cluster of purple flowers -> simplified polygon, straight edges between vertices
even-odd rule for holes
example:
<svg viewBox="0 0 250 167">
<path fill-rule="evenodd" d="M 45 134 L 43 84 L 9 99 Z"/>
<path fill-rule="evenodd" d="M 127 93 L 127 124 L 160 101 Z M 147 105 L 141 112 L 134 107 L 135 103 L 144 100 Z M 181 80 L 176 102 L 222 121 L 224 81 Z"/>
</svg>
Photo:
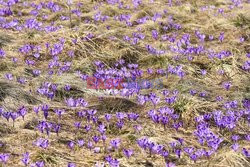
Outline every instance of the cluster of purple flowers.
<svg viewBox="0 0 250 167">
<path fill-rule="evenodd" d="M 34 146 L 35 145 L 44 149 L 48 148 L 49 144 L 49 140 L 47 139 L 39 138 L 38 140 L 34 142 Z"/>
<path fill-rule="evenodd" d="M 61 128 L 60 124 L 53 123 L 51 122 L 43 121 L 39 121 L 38 126 L 37 124 L 37 128 L 41 133 L 45 133 L 43 132 L 46 131 L 46 133 L 49 137 L 49 135 L 52 130 L 58 134 Z"/>
<path fill-rule="evenodd" d="M 4 117 L 9 123 L 9 121 L 10 117 L 13 121 L 13 126 L 14 128 L 14 124 L 15 120 L 19 117 L 22 117 L 24 121 L 24 118 L 27 113 L 27 108 L 26 108 L 23 106 L 19 108 L 16 112 L 10 111 L 6 111 L 2 108 L 0 108 L 0 116 Z"/>
<path fill-rule="evenodd" d="M 98 12 L 94 15 L 94 20 L 97 21 L 102 21 L 103 22 L 107 20 L 108 18 L 108 16 L 103 16 L 100 11 Z"/>
<path fill-rule="evenodd" d="M 223 142 L 223 139 L 218 137 L 218 136 L 213 133 L 209 128 L 207 123 L 200 122 L 197 126 L 197 130 L 194 133 L 197 137 L 200 144 L 203 145 L 206 143 L 210 148 L 214 149 L 215 152 L 218 148 L 221 142 Z"/>
<path fill-rule="evenodd" d="M 119 167 L 120 162 L 116 159 L 111 157 L 110 155 L 105 157 L 105 161 L 109 163 L 108 164 L 112 167 Z"/>
<path fill-rule="evenodd" d="M 174 113 L 174 109 L 172 109 L 168 107 L 162 107 L 157 110 L 150 110 L 148 113 L 148 115 L 155 124 L 162 124 L 164 127 L 165 130 L 167 125 L 171 125 L 177 130 L 182 126 L 182 122 L 178 121 L 180 117 L 179 115 Z"/>
<path fill-rule="evenodd" d="M 53 99 L 55 95 L 55 91 L 57 90 L 57 85 L 55 84 L 53 84 L 49 82 L 44 82 L 46 83 L 42 83 L 44 84 L 39 88 L 37 90 L 38 93 L 47 97 L 51 99 Z"/>
<path fill-rule="evenodd" d="M 86 107 L 88 104 L 89 103 L 82 98 L 72 99 L 74 98 L 69 98 L 65 100 L 66 103 L 68 107 L 79 107 L 77 106 Z"/>
</svg>

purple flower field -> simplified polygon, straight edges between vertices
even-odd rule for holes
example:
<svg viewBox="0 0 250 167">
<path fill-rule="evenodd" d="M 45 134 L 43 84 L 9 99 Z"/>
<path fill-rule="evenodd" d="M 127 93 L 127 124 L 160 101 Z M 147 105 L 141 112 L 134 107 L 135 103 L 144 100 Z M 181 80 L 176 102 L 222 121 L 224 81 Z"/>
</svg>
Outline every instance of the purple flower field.
<svg viewBox="0 0 250 167">
<path fill-rule="evenodd" d="M 198 167 L 250 167 L 250 0 L 106 0 L 0 0 L 0 167 Z M 96 81 L 100 85 L 92 87 Z"/>
</svg>

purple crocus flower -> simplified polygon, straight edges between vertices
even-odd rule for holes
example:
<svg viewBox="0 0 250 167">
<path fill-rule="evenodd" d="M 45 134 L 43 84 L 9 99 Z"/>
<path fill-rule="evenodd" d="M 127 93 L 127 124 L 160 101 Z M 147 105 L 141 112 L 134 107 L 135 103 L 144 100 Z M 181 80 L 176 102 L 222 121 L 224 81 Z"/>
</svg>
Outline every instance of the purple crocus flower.
<svg viewBox="0 0 250 167">
<path fill-rule="evenodd" d="M 4 113 L 4 109 L 0 107 L 0 116 Z"/>
<path fill-rule="evenodd" d="M 138 132 L 140 132 L 142 130 L 142 126 L 140 125 L 134 125 L 133 128 Z"/>
<path fill-rule="evenodd" d="M 71 89 L 71 86 L 67 84 L 67 86 L 66 84 L 64 88 L 67 92 L 68 91 Z"/>
<path fill-rule="evenodd" d="M 226 90 L 229 90 L 232 85 L 230 82 L 225 82 L 224 81 L 223 86 Z"/>
<path fill-rule="evenodd" d="M 224 39 L 224 32 L 221 32 L 219 37 L 219 41 L 222 42 Z"/>
<path fill-rule="evenodd" d="M 126 118 L 126 114 L 122 112 L 118 112 L 117 111 L 116 116 L 118 120 L 124 120 L 122 119 Z"/>
<path fill-rule="evenodd" d="M 85 117 L 87 112 L 85 111 L 87 110 L 85 110 L 77 112 L 77 116 L 80 118 L 84 118 Z"/>
<path fill-rule="evenodd" d="M 106 155 L 104 159 L 106 160 L 104 161 L 111 162 L 113 158 L 112 159 L 111 155 L 108 155 L 107 157 Z"/>
<path fill-rule="evenodd" d="M 65 112 L 65 110 L 63 109 L 57 109 L 53 111 L 57 114 L 55 115 L 58 115 L 58 118 L 61 119 L 62 114 L 66 113 Z"/>
<path fill-rule="evenodd" d="M 49 145 L 49 141 L 47 139 L 39 138 L 38 140 L 34 142 L 35 145 L 42 148 L 46 149 Z"/>
<path fill-rule="evenodd" d="M 141 105 L 144 105 L 142 104 L 146 103 L 146 101 L 145 96 L 141 95 L 138 95 L 137 98 L 138 103 Z"/>
<path fill-rule="evenodd" d="M 162 116 L 161 119 L 161 123 L 163 124 L 164 128 L 165 130 L 166 128 L 167 123 L 168 125 L 169 119 L 167 116 Z"/>
<path fill-rule="evenodd" d="M 77 141 L 79 147 L 83 147 L 85 143 L 86 142 L 82 139 L 81 139 Z"/>
<path fill-rule="evenodd" d="M 73 3 L 73 1 L 71 0 L 67 0 L 67 5 L 72 5 Z"/>
<path fill-rule="evenodd" d="M 76 164 L 72 162 L 69 162 L 68 165 L 68 167 L 76 167 Z"/>
<path fill-rule="evenodd" d="M 38 59 L 40 56 L 40 54 L 39 53 L 36 53 L 35 52 L 34 57 Z"/>
<path fill-rule="evenodd" d="M 217 96 L 216 99 L 216 101 L 222 101 L 223 99 L 223 97 L 221 96 Z"/>
<path fill-rule="evenodd" d="M 152 37 L 156 40 L 157 40 L 159 35 L 158 34 L 157 30 L 152 30 Z"/>
<path fill-rule="evenodd" d="M 94 153 L 100 153 L 101 148 L 99 147 L 95 147 L 94 149 Z"/>
<path fill-rule="evenodd" d="M 1 49 L 0 50 L 0 58 L 4 58 L 6 56 L 4 51 Z"/>
<path fill-rule="evenodd" d="M 45 119 L 47 119 L 49 114 L 48 110 L 44 110 L 43 114 Z"/>
<path fill-rule="evenodd" d="M 232 138 L 233 141 L 236 142 L 240 139 L 240 136 L 238 135 L 233 135 Z"/>
<path fill-rule="evenodd" d="M 250 53 L 247 53 L 246 56 L 248 58 L 250 58 Z"/>
<path fill-rule="evenodd" d="M 35 65 L 35 61 L 31 60 L 27 60 L 29 59 L 25 60 L 25 63 L 29 66 L 34 66 Z M 32 71 L 34 75 L 36 76 L 34 73 L 38 72 L 36 70 L 34 71 L 35 70 Z"/>
<path fill-rule="evenodd" d="M 48 111 L 49 110 L 49 106 L 47 104 L 43 104 L 41 108 L 43 112 L 44 111 Z"/>
<path fill-rule="evenodd" d="M 243 107 L 247 109 L 250 109 L 250 99 L 245 99 L 241 102 L 243 103 Z"/>
<path fill-rule="evenodd" d="M 28 166 L 28 164 L 30 160 L 30 153 L 27 152 L 23 154 L 23 156 L 22 161 L 25 166 Z"/>
<path fill-rule="evenodd" d="M 127 116 L 130 122 L 131 120 L 135 121 L 139 118 L 139 114 L 135 113 L 128 113 Z"/>
<path fill-rule="evenodd" d="M 171 162 L 167 162 L 166 165 L 166 167 L 175 167 L 176 165 L 175 164 Z"/>
<path fill-rule="evenodd" d="M 209 35 L 209 39 L 211 42 L 214 38 L 214 36 L 213 35 Z"/>
<path fill-rule="evenodd" d="M 74 125 L 78 130 L 81 128 L 81 122 L 75 122 Z"/>
<path fill-rule="evenodd" d="M 101 138 L 103 142 L 105 142 L 107 138 L 107 136 L 106 135 L 102 135 Z"/>
<path fill-rule="evenodd" d="M 153 103 L 154 107 L 160 102 L 160 97 L 154 97 L 152 98 L 150 97 L 151 102 Z"/>
<path fill-rule="evenodd" d="M 39 76 L 41 73 L 41 71 L 36 69 L 34 69 L 33 72 L 34 76 Z"/>
<path fill-rule="evenodd" d="M 250 141 L 250 134 L 246 134 L 248 135 L 245 135 L 245 139 L 248 141 Z"/>
<path fill-rule="evenodd" d="M 190 154 L 194 152 L 194 148 L 192 147 L 186 147 L 183 149 L 184 151 L 185 152 L 190 155 Z"/>
<path fill-rule="evenodd" d="M 96 162 L 95 167 L 105 167 L 105 164 L 100 162 Z"/>
<path fill-rule="evenodd" d="M 84 128 L 86 131 L 87 132 L 89 132 L 91 130 L 92 126 L 88 124 L 89 125 L 85 125 Z"/>
<path fill-rule="evenodd" d="M 223 14 L 224 13 L 224 9 L 220 8 L 218 9 L 218 13 Z"/>
<path fill-rule="evenodd" d="M 2 116 L 8 121 L 9 121 L 9 119 L 11 116 L 11 112 L 3 112 Z"/>
<path fill-rule="evenodd" d="M 99 136 L 93 136 L 92 138 L 95 143 L 99 143 L 97 142 L 101 139 L 100 138 Z"/>
<path fill-rule="evenodd" d="M 245 41 L 244 37 L 240 37 L 240 41 L 241 43 Z"/>
<path fill-rule="evenodd" d="M 13 122 L 13 126 L 14 128 L 14 123 L 17 118 L 18 118 L 19 114 L 16 112 L 11 112 L 10 117 L 12 118 Z"/>
<path fill-rule="evenodd" d="M 21 84 L 24 84 L 28 81 L 24 78 L 20 77 L 18 79 L 17 77 L 17 82 Z"/>
<path fill-rule="evenodd" d="M 178 157 L 179 159 L 181 155 L 181 150 L 179 149 L 175 149 L 175 152 Z"/>
<path fill-rule="evenodd" d="M 172 4 L 172 0 L 168 0 L 168 4 L 171 8 Z"/>
<path fill-rule="evenodd" d="M 191 90 L 189 91 L 192 96 L 193 96 L 198 92 L 195 90 Z"/>
<path fill-rule="evenodd" d="M 198 158 L 198 156 L 194 153 L 190 155 L 190 159 L 194 161 L 195 163 Z"/>
<path fill-rule="evenodd" d="M 66 100 L 66 103 L 68 107 L 76 107 L 76 101 L 72 98 L 70 98 Z"/>
<path fill-rule="evenodd" d="M 87 148 L 89 148 L 91 150 L 93 147 L 93 143 L 89 140 L 87 144 Z"/>
<path fill-rule="evenodd" d="M 7 73 L 6 75 L 5 73 L 5 78 L 9 80 L 13 80 L 13 75 L 11 73 Z"/>
<path fill-rule="evenodd" d="M 34 105 L 33 110 L 36 114 L 37 116 L 39 112 L 39 110 L 42 108 L 40 106 L 35 106 Z"/>
<path fill-rule="evenodd" d="M 200 92 L 199 95 L 201 97 L 205 97 L 206 96 L 206 92 Z"/>
<path fill-rule="evenodd" d="M 205 154 L 208 158 L 209 157 L 216 151 L 214 150 L 209 150 L 208 151 L 207 150 Z"/>
<path fill-rule="evenodd" d="M 202 75 L 206 75 L 207 71 L 203 69 L 202 68 L 201 73 Z"/>
<path fill-rule="evenodd" d="M 237 151 L 239 148 L 239 144 L 238 143 L 234 143 L 231 147 L 234 151 Z"/>
<path fill-rule="evenodd" d="M 132 0 L 134 7 L 134 8 L 138 8 L 138 6 L 142 4 L 142 0 Z"/>
<path fill-rule="evenodd" d="M 54 129 L 57 134 L 58 137 L 59 133 L 59 132 L 61 128 L 61 125 L 59 124 L 55 124 L 54 127 Z"/>
<path fill-rule="evenodd" d="M 44 167 L 45 163 L 44 165 L 44 161 L 38 161 L 36 162 L 35 163 L 36 167 Z"/>
<path fill-rule="evenodd" d="M 242 152 L 247 158 L 250 158 L 250 152 L 245 148 L 244 149 L 243 147 Z"/>
<path fill-rule="evenodd" d="M 116 159 L 111 159 L 113 160 L 109 162 L 110 167 L 119 167 L 119 161 Z"/>
<path fill-rule="evenodd" d="M 0 156 L 0 160 L 5 164 L 7 164 L 8 158 L 9 160 L 10 154 L 8 153 L 1 153 Z"/>
<path fill-rule="evenodd" d="M 12 61 L 13 63 L 17 63 L 18 59 L 14 57 L 12 57 Z"/>
<path fill-rule="evenodd" d="M 68 147 L 72 150 L 74 148 L 75 144 L 73 141 L 69 141 L 68 143 Z"/>
<path fill-rule="evenodd" d="M 123 152 L 126 157 L 129 158 L 133 155 L 133 150 L 131 149 L 123 149 Z"/>
<path fill-rule="evenodd" d="M 112 117 L 112 115 L 111 114 L 105 114 L 105 118 L 108 123 L 111 119 Z"/>
<path fill-rule="evenodd" d="M 153 74 L 153 72 L 154 72 L 152 68 L 148 68 L 147 71 L 148 74 Z"/>
<path fill-rule="evenodd" d="M 116 123 L 116 126 L 120 129 L 122 129 L 123 125 L 124 127 L 124 122 L 120 120 Z"/>
<path fill-rule="evenodd" d="M 105 125 L 104 124 L 100 124 L 98 127 L 98 131 L 102 134 L 104 134 L 106 131 Z"/>
<path fill-rule="evenodd" d="M 118 149 L 119 145 L 120 147 L 121 141 L 121 140 L 117 138 L 118 139 L 114 139 L 110 141 L 111 146 L 116 149 Z"/>
<path fill-rule="evenodd" d="M 160 154 L 163 158 L 164 156 L 165 161 L 169 155 L 169 152 L 165 150 L 163 150 Z"/>
<path fill-rule="evenodd" d="M 27 113 L 27 109 L 23 106 L 19 109 L 18 113 L 20 114 L 20 117 L 21 115 L 24 121 L 24 118 Z"/>
</svg>

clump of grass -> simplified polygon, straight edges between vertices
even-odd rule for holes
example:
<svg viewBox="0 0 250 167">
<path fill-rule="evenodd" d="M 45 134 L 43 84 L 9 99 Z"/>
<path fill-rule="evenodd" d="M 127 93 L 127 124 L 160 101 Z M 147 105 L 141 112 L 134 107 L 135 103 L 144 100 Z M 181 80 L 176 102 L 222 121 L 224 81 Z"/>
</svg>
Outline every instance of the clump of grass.
<svg viewBox="0 0 250 167">
<path fill-rule="evenodd" d="M 32 95 L 27 92 L 20 87 L 19 85 L 11 83 L 4 81 L 0 81 L 0 101 L 3 101 L 5 98 L 10 97 L 20 102 L 24 102 L 30 104 L 39 104 L 41 101 L 39 99 Z"/>
<path fill-rule="evenodd" d="M 0 123 L 0 137 L 5 137 L 11 134 L 16 134 L 17 132 L 17 130 L 13 128 L 11 128 L 13 127 L 5 123 Z"/>
<path fill-rule="evenodd" d="M 175 103 L 173 107 L 176 112 L 180 114 L 180 115 L 186 111 L 186 106 L 188 105 L 189 101 L 189 100 L 185 98 L 182 98 L 180 99 Z"/>
<path fill-rule="evenodd" d="M 44 161 L 46 165 L 47 164 L 48 166 L 48 164 L 53 165 L 57 165 L 59 163 L 59 159 L 58 159 L 56 154 L 52 152 L 39 152 L 34 159 L 37 161 Z"/>
<path fill-rule="evenodd" d="M 107 130 L 107 134 L 116 135 L 120 134 L 119 133 L 119 131 L 117 127 L 116 128 L 116 124 L 112 123 L 110 123 L 108 129 Z"/>
<path fill-rule="evenodd" d="M 127 137 L 129 141 L 133 144 L 135 144 L 135 143 L 137 139 L 137 137 L 135 135 L 131 134 L 130 133 Z"/>
<path fill-rule="evenodd" d="M 108 97 L 109 98 L 105 98 L 101 101 L 99 107 L 98 105 L 98 110 L 105 111 L 107 113 L 125 112 L 127 112 L 132 109 L 138 107 L 138 105 L 132 101 L 124 98 Z"/>
<path fill-rule="evenodd" d="M 233 151 L 234 150 L 222 150 L 224 151 L 220 151 L 217 156 L 213 157 L 213 160 L 209 162 L 211 163 L 209 165 L 213 166 L 213 165 L 230 166 L 235 166 L 244 167 L 249 165 L 249 160 L 244 157 L 243 155 Z"/>
<path fill-rule="evenodd" d="M 71 98 L 69 97 L 76 98 L 82 97 L 84 96 L 84 92 L 80 90 L 75 87 L 72 87 L 70 91 L 66 91 L 65 92 L 64 87 L 60 87 L 62 88 L 58 88 L 56 91 L 55 97 L 55 101 L 59 101 L 59 102 L 67 98 Z"/>
<path fill-rule="evenodd" d="M 27 122 L 24 127 L 26 129 L 34 130 L 37 126 L 38 124 L 38 120 L 34 118 L 33 119 Z"/>
<path fill-rule="evenodd" d="M 0 38 L 0 48 L 1 48 L 12 42 L 13 39 L 11 35 L 6 35 L 8 34 L 1 33 Z"/>
<path fill-rule="evenodd" d="M 236 17 L 237 18 L 233 20 L 234 25 L 237 27 L 250 29 L 250 21 L 249 17 L 248 17 L 241 13 L 242 14 L 240 14 Z"/>
<path fill-rule="evenodd" d="M 153 56 L 154 57 L 149 56 L 147 57 L 146 57 L 141 60 L 140 61 L 141 66 L 150 67 L 166 68 L 167 66 L 170 62 L 168 57 L 164 56 L 155 56 L 157 57 Z"/>
</svg>

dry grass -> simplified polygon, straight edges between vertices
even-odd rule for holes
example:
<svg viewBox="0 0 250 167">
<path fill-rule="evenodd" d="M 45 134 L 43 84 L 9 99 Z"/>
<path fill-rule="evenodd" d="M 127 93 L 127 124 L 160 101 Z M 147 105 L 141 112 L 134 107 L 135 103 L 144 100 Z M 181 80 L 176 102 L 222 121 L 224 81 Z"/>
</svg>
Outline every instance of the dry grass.
<svg viewBox="0 0 250 167">
<path fill-rule="evenodd" d="M 187 145 L 191 144 L 199 147 L 198 142 L 192 134 L 195 127 L 194 117 L 202 113 L 209 112 L 221 108 L 221 103 L 213 101 L 217 95 L 221 95 L 227 100 L 250 98 L 249 88 L 250 78 L 248 72 L 243 71 L 240 67 L 247 59 L 245 55 L 250 52 L 250 3 L 243 3 L 243 9 L 236 8 L 232 11 L 228 10 L 229 1 L 223 0 L 214 1 L 200 0 L 182 0 L 182 5 L 175 5 L 171 8 L 162 0 L 155 0 L 155 3 L 151 3 L 147 0 L 136 10 L 120 9 L 116 6 L 109 5 L 105 2 L 97 2 L 83 1 L 82 14 L 81 18 L 72 15 L 72 21 L 73 28 L 69 27 L 69 21 L 61 21 L 57 19 L 62 15 L 67 15 L 67 11 L 51 14 L 50 10 L 41 9 L 43 13 L 50 14 L 45 24 L 55 21 L 55 25 L 63 25 L 64 28 L 56 32 L 48 33 L 31 30 L 23 32 L 16 32 L 12 30 L 0 30 L 0 47 L 6 51 L 7 57 L 0 62 L 0 73 L 4 76 L 8 72 L 16 76 L 26 76 L 30 79 L 27 84 L 23 86 L 18 85 L 13 82 L 0 81 L 0 103 L 7 110 L 13 110 L 21 105 L 29 106 L 30 110 L 24 122 L 19 118 L 12 129 L 12 122 L 1 119 L 0 128 L 0 142 L 5 144 L 0 148 L 0 152 L 7 152 L 12 154 L 8 166 L 17 167 L 22 165 L 20 159 L 22 153 L 29 151 L 33 160 L 44 160 L 48 167 L 63 167 L 69 162 L 76 162 L 78 166 L 91 167 L 98 161 L 103 161 L 105 153 L 95 154 L 85 148 L 71 150 L 67 149 L 67 141 L 82 138 L 88 139 L 94 132 L 87 133 L 82 131 L 75 135 L 74 121 L 76 121 L 76 111 L 65 106 L 64 99 L 68 97 L 82 97 L 89 102 L 90 108 L 97 108 L 101 120 L 105 113 L 126 112 L 136 112 L 144 116 L 136 123 L 125 122 L 126 127 L 120 131 L 110 125 L 108 132 L 108 141 L 117 137 L 122 139 L 123 147 L 129 147 L 134 149 L 136 153 L 131 159 L 126 159 L 118 153 L 112 153 L 121 163 L 122 167 L 143 167 L 148 166 L 161 167 L 165 164 L 163 158 L 158 156 L 148 157 L 138 146 L 135 141 L 142 136 L 148 136 L 153 141 L 166 145 L 180 137 L 187 141 Z M 173 106 L 181 115 L 185 128 L 181 128 L 178 132 L 170 128 L 165 130 L 148 119 L 146 115 L 151 106 L 146 104 L 143 108 L 137 104 L 135 96 L 127 98 L 118 96 L 114 97 L 100 90 L 92 90 L 86 89 L 86 84 L 74 73 L 75 69 L 90 75 L 94 72 L 93 60 L 101 60 L 110 68 L 115 61 L 121 58 L 130 63 L 138 63 L 143 70 L 149 68 L 161 68 L 166 69 L 169 64 L 182 65 L 187 75 L 184 81 L 176 77 L 162 78 L 166 88 L 170 90 L 178 89 L 181 94 L 180 100 Z M 168 42 L 155 41 L 150 37 L 153 29 L 162 30 L 158 23 L 151 21 L 141 25 L 136 25 L 135 20 L 145 16 L 153 16 L 155 12 L 161 12 L 166 8 L 168 14 L 163 17 L 162 21 L 166 20 L 172 14 L 174 22 L 182 25 L 182 29 L 177 31 L 178 35 L 177 40 L 185 33 L 192 34 L 191 40 L 193 45 L 197 45 L 198 41 L 194 36 L 194 31 L 198 30 L 206 35 L 213 34 L 217 40 L 204 43 L 204 46 L 218 52 L 224 49 L 232 52 L 233 56 L 220 60 L 210 59 L 204 55 L 197 56 L 192 63 L 183 58 L 177 62 L 172 58 L 177 55 L 171 53 L 167 53 L 160 56 L 153 56 L 146 51 L 145 45 L 150 43 L 155 48 L 168 49 L 172 44 Z M 32 69 L 46 69 L 51 58 L 45 48 L 45 42 L 56 43 L 61 36 L 66 40 L 65 49 L 59 57 L 60 61 L 71 60 L 67 55 L 67 50 L 75 50 L 75 56 L 72 62 L 71 71 L 60 76 L 54 75 L 50 77 L 45 73 L 38 77 L 30 77 L 25 70 L 24 62 L 27 57 L 19 55 L 18 49 L 25 44 L 33 44 L 41 46 L 42 57 L 35 67 L 28 67 Z M 68 113 L 64 115 L 61 123 L 64 127 L 58 137 L 54 132 L 50 137 L 51 146 L 45 151 L 31 145 L 33 141 L 42 136 L 35 128 L 39 119 L 43 119 L 41 114 L 34 118 L 32 106 L 47 102 L 53 108 L 65 108 Z M 178 166 L 203 167 L 246 167 L 250 165 L 250 161 L 240 153 L 232 151 L 229 146 L 221 149 L 209 159 L 204 159 L 194 163 L 185 155 L 180 159 L 171 156 L 171 160 Z M 112 20 L 97 23 L 93 22 L 93 15 L 97 12 L 91 9 L 98 4 L 102 4 L 100 8 L 103 15 L 113 16 L 131 12 L 132 27 L 126 27 L 123 23 Z M 45 80 L 58 84 L 58 89 L 55 102 L 37 95 L 36 90 Z M 136 45 L 130 45 L 122 40 L 125 35 L 131 36 L 139 27 L 145 35 L 145 40 L 141 41 Z M 225 15 L 215 16 L 216 10 L 203 11 L 199 8 L 205 5 L 212 5 L 225 9 Z M 209 92 L 209 98 L 194 97 L 188 94 L 190 89 Z M 22 20 L 29 18 L 28 13 L 32 10 L 21 6 L 16 9 L 23 13 Z M 227 92 L 222 88 L 221 83 L 231 80 L 234 86 Z M 79 40 L 90 33 L 94 33 L 95 37 L 88 41 Z M 223 43 L 219 43 L 217 38 L 221 32 L 225 32 L 225 39 Z M 74 90 L 66 93 L 63 88 L 64 84 L 70 84 Z M 134 124 L 141 124 L 143 130 L 139 133 L 132 128 Z M 50 111 L 49 121 L 58 121 L 56 116 Z M 10 62 L 12 57 L 19 58 L 18 64 L 14 65 Z M 201 76 L 199 71 L 206 68 L 209 73 L 205 76 Z M 217 75 L 219 69 L 224 69 L 226 74 L 222 76 Z M 240 45 L 239 40 L 242 35 L 247 40 Z M 249 148 L 249 143 L 241 142 L 242 146 Z M 73 37 L 79 41 L 75 46 L 72 41 Z M 58 4 L 65 6 L 65 1 L 59 0 Z M 85 18 L 91 20 L 90 24 L 84 23 Z M 243 128 L 249 133 L 247 125 L 242 124 Z M 176 30 L 172 30 L 163 34 L 171 34 Z M 110 26 L 111 30 L 107 31 L 105 26 Z M 131 4 L 131 1 L 124 1 L 125 4 Z M 234 131 L 243 132 L 240 128 Z M 97 100 L 101 96 L 105 100 Z M 159 95 L 161 90 L 155 90 Z M 157 107 L 163 107 L 163 102 Z M 147 89 L 142 93 L 149 93 Z M 102 143 L 97 145 L 102 147 Z"/>
</svg>

